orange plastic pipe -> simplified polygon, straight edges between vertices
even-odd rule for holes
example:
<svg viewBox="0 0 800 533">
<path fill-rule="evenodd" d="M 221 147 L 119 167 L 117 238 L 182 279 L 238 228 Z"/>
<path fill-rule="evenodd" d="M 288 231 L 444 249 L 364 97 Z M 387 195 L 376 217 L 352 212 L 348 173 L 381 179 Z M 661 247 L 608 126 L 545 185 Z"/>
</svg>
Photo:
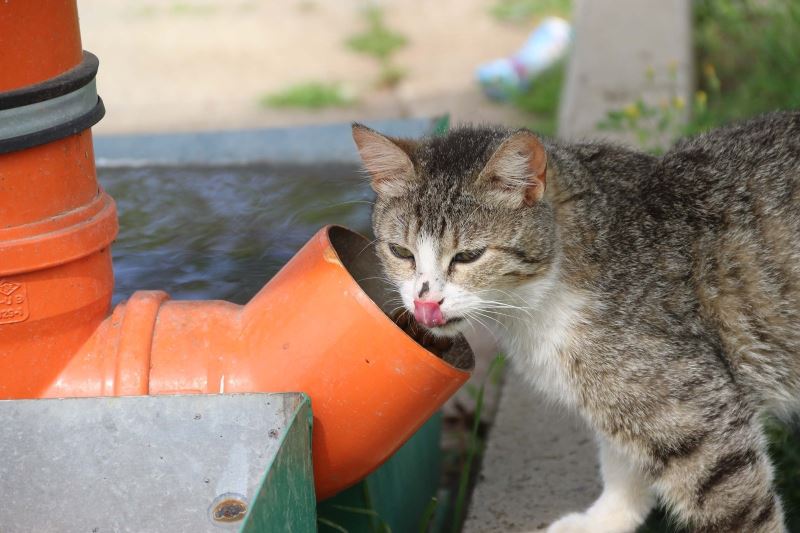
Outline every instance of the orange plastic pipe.
<svg viewBox="0 0 800 533">
<path fill-rule="evenodd" d="M 87 130 L 60 140 L 23 150 L 0 155 L 0 398 L 39 397 L 108 314 L 113 286 L 113 276 L 109 246 L 118 232 L 114 202 L 99 188 L 96 176 L 91 132 Z M 82 53 L 75 0 L 30 0 L 0 3 L 0 91 L 19 89 L 53 78 L 81 63 Z"/>
<path fill-rule="evenodd" d="M 421 347 L 392 322 L 354 279 L 355 274 L 376 266 L 359 264 L 367 240 L 341 228 L 324 228 L 244 307 L 221 301 L 172 301 L 162 291 L 139 291 L 108 314 L 113 285 L 109 246 L 118 231 L 114 201 L 98 187 L 89 130 L 62 140 L 0 156 L 0 399 L 81 396 L 302 391 L 310 395 L 315 419 L 313 439 L 314 472 L 318 498 L 325 498 L 357 481 L 385 461 L 468 377 L 468 372 L 454 368 Z M 43 81 L 75 66 L 81 57 L 75 0 L 31 0 L 0 4 L 0 33 L 7 48 L 0 56 L 0 89 L 7 90 Z"/>
<path fill-rule="evenodd" d="M 423 348 L 396 326 L 354 280 L 340 256 L 350 261 L 369 241 L 342 228 L 323 228 L 247 305 L 241 306 L 222 301 L 171 301 L 162 291 L 139 291 L 113 311 L 42 396 L 47 397 L 161 394 L 305 391 L 311 398 L 314 417 L 313 447 L 314 469 L 318 498 L 325 498 L 358 481 L 382 463 L 414 433 L 468 378 L 468 371 L 453 367 Z"/>
</svg>

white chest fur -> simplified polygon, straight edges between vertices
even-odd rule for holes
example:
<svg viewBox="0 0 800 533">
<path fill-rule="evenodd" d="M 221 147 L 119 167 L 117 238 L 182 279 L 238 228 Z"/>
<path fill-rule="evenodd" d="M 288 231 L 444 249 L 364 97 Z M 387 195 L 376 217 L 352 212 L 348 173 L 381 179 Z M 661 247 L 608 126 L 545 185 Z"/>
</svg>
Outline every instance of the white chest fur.
<svg viewBox="0 0 800 533">
<path fill-rule="evenodd" d="M 574 353 L 576 326 L 581 322 L 581 311 L 585 303 L 584 298 L 563 286 L 554 276 L 526 284 L 515 291 L 513 304 L 525 309 L 515 311 L 512 317 L 506 317 L 502 320 L 504 328 L 498 327 L 495 332 L 497 339 L 519 373 L 550 399 L 568 405 L 575 405 L 576 395 L 568 373 L 568 358 L 570 352 Z"/>
</svg>

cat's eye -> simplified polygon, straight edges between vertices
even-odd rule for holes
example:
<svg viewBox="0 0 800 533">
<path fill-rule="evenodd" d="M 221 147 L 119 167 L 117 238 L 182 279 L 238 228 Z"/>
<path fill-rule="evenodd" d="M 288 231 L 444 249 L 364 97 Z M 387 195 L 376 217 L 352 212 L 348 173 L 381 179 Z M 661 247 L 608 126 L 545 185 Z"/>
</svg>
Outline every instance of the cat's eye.
<svg viewBox="0 0 800 533">
<path fill-rule="evenodd" d="M 481 257 L 484 253 L 486 249 L 484 247 L 483 249 L 479 249 L 459 252 L 452 257 L 452 262 L 457 263 L 470 263 L 475 261 Z"/>
<path fill-rule="evenodd" d="M 414 255 L 411 251 L 406 248 L 396 244 L 389 244 L 389 248 L 393 255 L 401 259 L 410 260 L 414 260 Z"/>
</svg>

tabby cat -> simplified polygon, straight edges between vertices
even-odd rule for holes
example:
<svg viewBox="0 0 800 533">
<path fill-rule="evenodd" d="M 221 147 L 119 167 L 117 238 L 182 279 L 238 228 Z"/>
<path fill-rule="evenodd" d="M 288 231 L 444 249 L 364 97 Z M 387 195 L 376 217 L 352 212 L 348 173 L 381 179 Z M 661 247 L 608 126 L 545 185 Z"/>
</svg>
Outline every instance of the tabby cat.
<svg viewBox="0 0 800 533">
<path fill-rule="evenodd" d="M 658 499 L 681 524 L 694 532 L 785 532 L 761 420 L 766 411 L 787 417 L 800 406 L 800 112 L 781 111 L 679 142 L 661 157 L 606 144 L 571 144 L 499 127 L 460 127 L 443 136 L 414 140 L 390 138 L 356 123 L 352 134 L 377 196 L 372 217 L 378 253 L 387 276 L 398 291 L 405 309 L 436 336 L 451 336 L 481 322 L 492 329 L 517 370 L 547 397 L 578 411 L 595 431 L 599 445 L 604 491 L 587 511 L 566 515 L 549 526 L 548 532 L 632 532 L 643 522 Z"/>
</svg>

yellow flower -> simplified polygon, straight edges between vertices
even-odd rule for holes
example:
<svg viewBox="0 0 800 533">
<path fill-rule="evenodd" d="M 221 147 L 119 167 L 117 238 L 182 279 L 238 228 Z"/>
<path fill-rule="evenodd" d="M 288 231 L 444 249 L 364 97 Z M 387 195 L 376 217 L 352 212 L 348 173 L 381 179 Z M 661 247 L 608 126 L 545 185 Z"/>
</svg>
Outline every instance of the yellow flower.
<svg viewBox="0 0 800 533">
<path fill-rule="evenodd" d="M 670 76 L 672 77 L 676 76 L 678 68 L 678 61 L 674 59 L 668 63 L 668 68 Z"/>
<path fill-rule="evenodd" d="M 702 107 L 706 106 L 708 97 L 705 91 L 700 90 L 695 93 L 695 100 L 697 104 L 697 105 Z"/>
<path fill-rule="evenodd" d="M 632 119 L 637 119 L 640 115 L 640 111 L 638 105 L 634 103 L 632 103 L 624 107 L 623 112 L 626 116 Z"/>
<path fill-rule="evenodd" d="M 683 98 L 681 97 L 675 97 L 673 101 L 673 104 L 675 108 L 679 110 L 684 108 L 685 106 L 685 102 Z"/>
</svg>

